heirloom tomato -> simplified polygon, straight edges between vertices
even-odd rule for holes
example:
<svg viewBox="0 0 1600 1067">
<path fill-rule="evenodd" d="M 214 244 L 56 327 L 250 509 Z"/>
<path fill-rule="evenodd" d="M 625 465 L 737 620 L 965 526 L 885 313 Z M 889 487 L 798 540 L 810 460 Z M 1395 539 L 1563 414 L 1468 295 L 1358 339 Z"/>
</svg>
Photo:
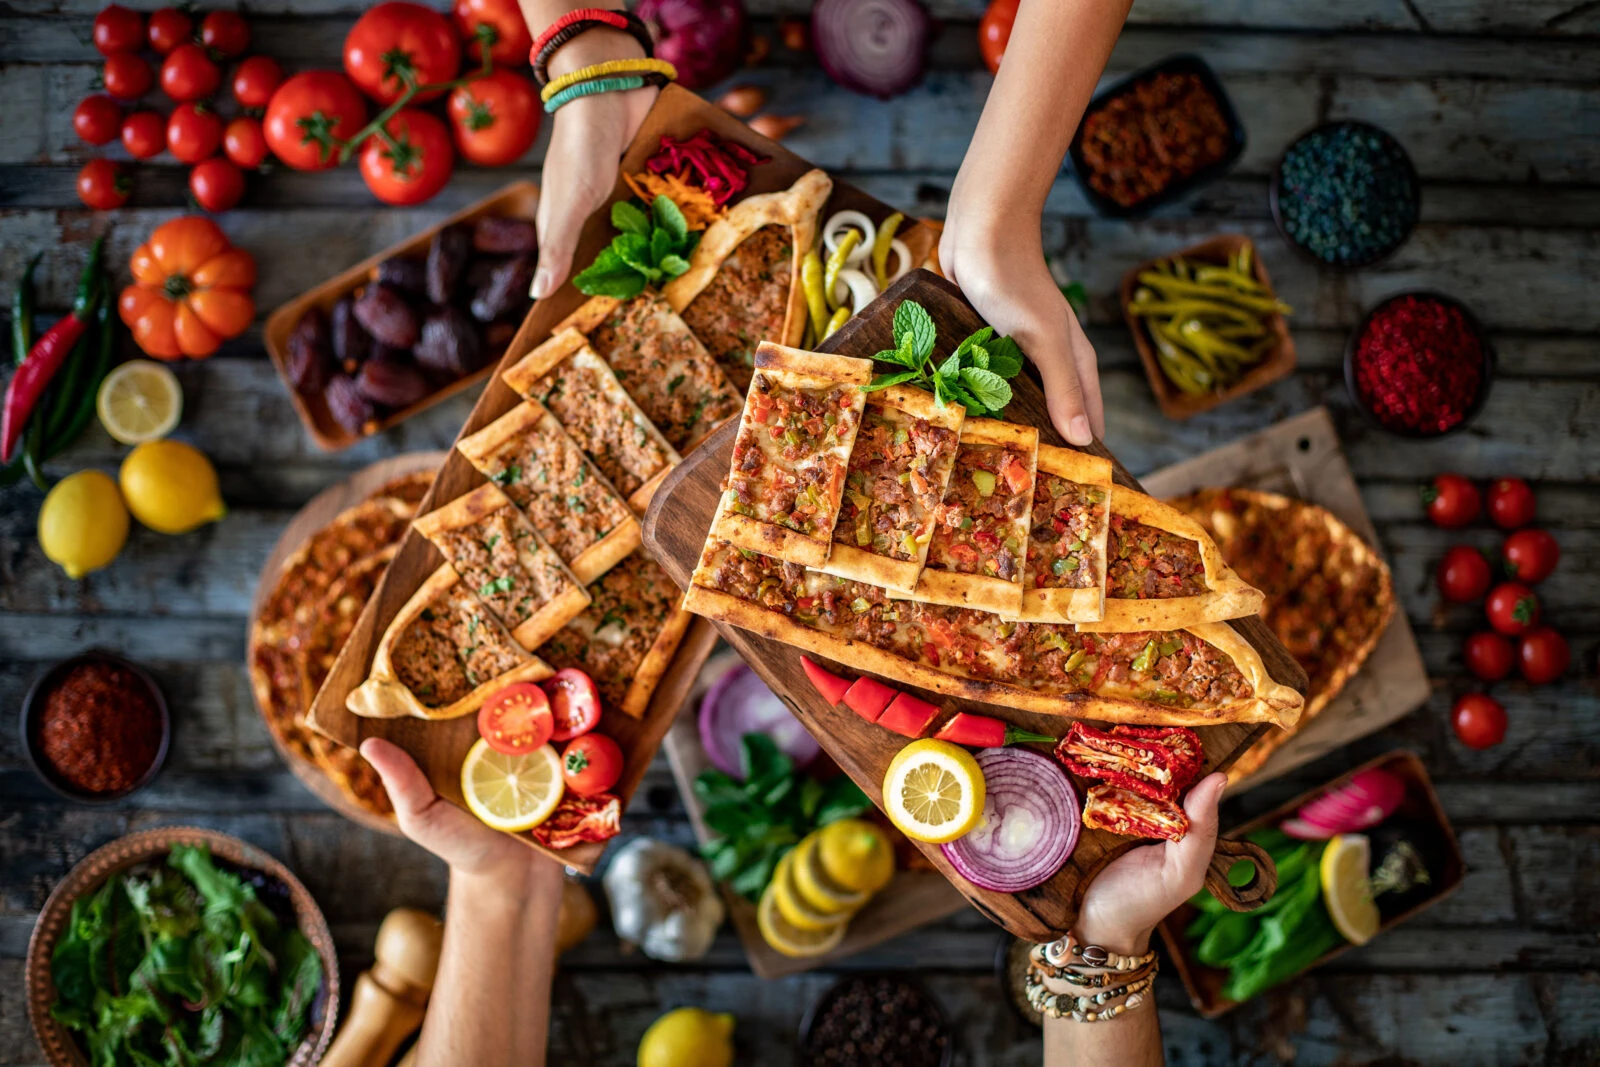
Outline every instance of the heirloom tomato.
<svg viewBox="0 0 1600 1067">
<path fill-rule="evenodd" d="M 456 0 L 453 10 L 454 19 L 461 36 L 467 43 L 467 54 L 474 59 L 481 61 L 483 40 L 488 41 L 491 58 L 496 65 L 527 65 L 532 44 L 532 38 L 516 0 Z"/>
<path fill-rule="evenodd" d="M 145 45 L 145 27 L 143 14 L 117 4 L 112 4 L 100 11 L 93 21 L 92 37 L 94 46 L 102 55 L 108 56 L 120 52 L 136 52 Z"/>
<path fill-rule="evenodd" d="M 1533 520 L 1535 512 L 1535 500 L 1533 492 L 1525 480 L 1518 478 L 1500 478 L 1491 483 L 1488 493 L 1487 507 L 1491 520 L 1502 529 L 1514 529 L 1526 525 Z"/>
<path fill-rule="evenodd" d="M 234 72 L 231 84 L 233 95 L 242 107 L 253 109 L 266 109 L 273 93 L 283 81 L 282 67 L 270 57 L 256 55 L 246 58 L 238 66 Z"/>
<path fill-rule="evenodd" d="M 363 13 L 345 39 L 343 55 L 345 71 L 361 90 L 382 104 L 393 103 L 409 85 L 426 85 L 447 82 L 456 77 L 461 61 L 460 41 L 448 18 L 435 10 L 407 0 L 386 0 Z M 443 89 L 416 96 L 418 102 L 438 97 Z"/>
<path fill-rule="evenodd" d="M 448 101 L 448 112 L 456 145 L 465 159 L 482 166 L 503 166 L 514 162 L 527 152 L 538 135 L 543 113 L 536 89 L 528 78 L 509 70 L 494 70 L 489 74 L 453 90 Z"/>
<path fill-rule="evenodd" d="M 250 292 L 257 278 L 253 258 L 242 249 L 233 248 L 216 223 L 205 217 L 191 214 L 161 224 L 133 254 L 129 266 L 135 282 L 124 289 L 119 297 L 119 314 L 143 352 L 160 359 L 205 358 L 213 353 L 224 340 L 241 334 L 254 318 L 254 304 Z"/>
<path fill-rule="evenodd" d="M 1500 633 L 1515 637 L 1524 634 L 1539 621 L 1540 607 L 1537 597 L 1529 587 L 1519 582 L 1503 582 L 1489 592 L 1485 607 L 1490 624 Z"/>
<path fill-rule="evenodd" d="M 1498 744 L 1504 739 L 1507 727 L 1507 717 L 1504 707 L 1497 701 L 1483 693 L 1469 693 L 1458 699 L 1452 710 L 1452 726 L 1459 740 L 1468 747 L 1476 749 L 1486 749 Z"/>
<path fill-rule="evenodd" d="M 434 115 L 414 108 L 404 108 L 385 123 L 382 134 L 370 135 L 360 151 L 360 172 L 370 190 L 383 202 L 404 206 L 419 204 L 436 195 L 448 181 L 453 171 L 454 153 L 446 124 Z"/>
<path fill-rule="evenodd" d="M 366 102 L 349 78 L 336 71 L 315 70 L 296 74 L 280 85 L 272 94 L 266 110 L 264 125 L 267 143 L 274 155 L 291 168 L 310 171 L 329 169 L 339 164 L 339 143 L 353 138 L 366 125 Z"/>
<path fill-rule="evenodd" d="M 1479 492 L 1471 481 L 1458 474 L 1442 474 L 1434 478 L 1431 484 L 1423 487 L 1422 496 L 1430 520 L 1440 527 L 1455 528 L 1465 526 L 1477 518 L 1481 507 Z"/>
</svg>

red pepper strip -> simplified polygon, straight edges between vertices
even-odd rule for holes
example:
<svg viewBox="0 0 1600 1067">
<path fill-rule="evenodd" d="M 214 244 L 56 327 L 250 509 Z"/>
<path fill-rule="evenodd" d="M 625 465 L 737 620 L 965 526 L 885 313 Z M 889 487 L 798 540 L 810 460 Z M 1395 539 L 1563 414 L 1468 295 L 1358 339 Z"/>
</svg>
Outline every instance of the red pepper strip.
<svg viewBox="0 0 1600 1067">
<path fill-rule="evenodd" d="M 1026 731 L 995 718 L 962 712 L 956 715 L 935 735 L 937 739 L 971 747 L 988 748 L 1020 743 L 1055 743 L 1057 739 L 1053 736 Z"/>
<path fill-rule="evenodd" d="M 104 237 L 95 242 L 80 281 L 72 309 L 37 341 L 8 384 L 0 414 L 0 462 L 9 462 L 25 425 L 44 392 L 89 325 L 101 295 L 101 260 Z"/>
</svg>

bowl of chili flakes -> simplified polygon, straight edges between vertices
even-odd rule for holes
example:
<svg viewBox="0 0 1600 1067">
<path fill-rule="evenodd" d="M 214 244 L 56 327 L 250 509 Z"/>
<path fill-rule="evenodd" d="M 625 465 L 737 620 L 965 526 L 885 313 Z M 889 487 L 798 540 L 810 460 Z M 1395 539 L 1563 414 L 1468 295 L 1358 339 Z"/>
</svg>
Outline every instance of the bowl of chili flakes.
<svg viewBox="0 0 1600 1067">
<path fill-rule="evenodd" d="M 20 726 L 24 751 L 31 768 L 47 787 L 69 800 L 91 804 L 114 803 L 144 788 L 162 769 L 170 746 L 171 728 L 169 709 L 159 687 L 145 669 L 108 651 L 90 650 L 55 664 L 36 679 L 24 697 Z"/>
</svg>

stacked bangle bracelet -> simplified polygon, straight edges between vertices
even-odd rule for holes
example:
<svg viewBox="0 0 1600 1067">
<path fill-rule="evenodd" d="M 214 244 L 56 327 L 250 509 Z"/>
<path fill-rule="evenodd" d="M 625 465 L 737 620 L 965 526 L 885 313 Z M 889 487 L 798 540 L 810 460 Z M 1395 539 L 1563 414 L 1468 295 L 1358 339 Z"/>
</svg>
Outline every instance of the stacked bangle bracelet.
<svg viewBox="0 0 1600 1067">
<path fill-rule="evenodd" d="M 1043 1015 L 1083 1022 L 1108 1021 L 1149 1001 L 1149 991 L 1159 970 L 1154 951 L 1138 956 L 1125 956 L 1094 945 L 1084 944 L 1070 933 L 1056 941 L 1034 946 L 1029 955 L 1029 967 L 1024 986 L 1029 1003 Z M 1046 982 L 1064 983 L 1069 989 L 1051 989 Z"/>
<path fill-rule="evenodd" d="M 676 79 L 676 69 L 669 61 L 644 57 L 640 58 L 610 60 L 588 66 L 551 80 L 541 89 L 541 98 L 547 105 L 564 91 L 578 84 L 616 76 L 657 74 L 669 79 Z"/>
<path fill-rule="evenodd" d="M 630 90 L 650 86 L 660 87 L 676 79 L 676 71 L 671 63 L 654 58 L 652 38 L 646 25 L 634 13 L 598 8 L 582 8 L 563 15 L 543 31 L 534 42 L 530 56 L 536 81 L 541 87 L 541 97 L 546 113 L 553 113 L 571 101 L 600 93 Z M 554 53 L 582 33 L 601 26 L 628 32 L 641 46 L 645 56 L 596 63 L 553 79 L 549 78 L 549 64 Z"/>
</svg>

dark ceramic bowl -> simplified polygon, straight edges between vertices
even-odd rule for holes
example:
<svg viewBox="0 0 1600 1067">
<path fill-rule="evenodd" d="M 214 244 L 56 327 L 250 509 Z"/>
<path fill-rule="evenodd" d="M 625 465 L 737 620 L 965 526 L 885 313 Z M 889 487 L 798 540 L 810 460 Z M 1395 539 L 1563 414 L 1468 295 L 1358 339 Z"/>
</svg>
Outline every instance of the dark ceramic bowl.
<svg viewBox="0 0 1600 1067">
<path fill-rule="evenodd" d="M 1320 124 L 1297 137 L 1284 151 L 1274 168 L 1269 185 L 1269 208 L 1276 227 L 1284 240 L 1302 256 L 1318 266 L 1338 270 L 1355 270 L 1373 266 L 1388 258 L 1409 239 L 1420 219 L 1421 205 L 1421 184 L 1411 157 L 1399 140 L 1387 131 L 1370 123 L 1353 120 L 1340 120 Z M 1313 252 L 1291 236 L 1284 223 L 1280 201 L 1280 189 L 1283 165 L 1290 152 L 1307 137 L 1326 129 L 1338 127 L 1360 128 L 1375 132 L 1397 151 L 1407 170 L 1415 212 L 1398 239 L 1375 253 L 1357 262 L 1343 263 L 1330 261 Z"/>
<path fill-rule="evenodd" d="M 107 804 L 126 798 L 149 784 L 162 769 L 170 747 L 171 723 L 168 707 L 159 687 L 144 668 L 113 654 L 97 650 L 90 650 L 55 664 L 36 679 L 24 698 L 20 719 L 20 730 L 23 747 L 30 766 L 43 783 L 56 793 L 72 801 L 89 804 Z M 128 789 L 110 793 L 89 793 L 75 787 L 60 776 L 41 752 L 39 732 L 47 696 L 71 669 L 86 663 L 103 663 L 127 669 L 144 684 L 157 709 L 161 735 L 156 755 L 147 771 Z"/>
<path fill-rule="evenodd" d="M 1433 290 L 1409 290 L 1387 296 L 1365 314 L 1347 341 L 1343 360 L 1345 384 L 1353 403 L 1370 425 L 1387 433 L 1411 439 L 1430 439 L 1456 433 L 1471 423 L 1486 403 L 1496 371 L 1497 357 L 1485 329 L 1470 309 L 1453 297 Z M 1375 315 L 1394 301 L 1408 296 L 1432 300 L 1458 309 L 1478 339 L 1483 355 L 1483 372 L 1479 390 L 1460 421 L 1445 431 L 1419 431 L 1385 424 L 1368 406 L 1356 385 L 1355 356 L 1360 339 Z"/>
<path fill-rule="evenodd" d="M 810 1062 L 807 1058 L 813 1029 L 825 1010 L 844 990 L 849 983 L 861 980 L 885 979 L 906 985 L 920 993 L 932 1005 L 933 1013 L 948 1038 L 938 1067 L 949 1067 L 953 1063 L 956 1035 L 948 1014 L 938 1000 L 920 981 L 904 974 L 881 972 L 864 972 L 845 976 L 822 993 L 807 1009 L 800 1023 L 797 1046 L 798 1064 L 802 1067 L 808 1067 Z"/>
</svg>

